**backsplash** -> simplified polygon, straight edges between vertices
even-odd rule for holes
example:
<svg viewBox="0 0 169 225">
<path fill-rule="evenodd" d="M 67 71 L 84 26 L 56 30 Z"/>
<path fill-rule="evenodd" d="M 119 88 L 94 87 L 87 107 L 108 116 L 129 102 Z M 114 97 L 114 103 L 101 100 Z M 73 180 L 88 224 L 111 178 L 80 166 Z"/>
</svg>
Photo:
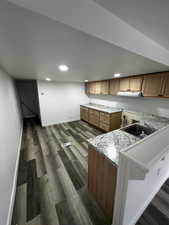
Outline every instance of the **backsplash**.
<svg viewBox="0 0 169 225">
<path fill-rule="evenodd" d="M 148 113 L 160 116 L 169 118 L 169 99 L 153 98 L 149 98 L 139 97 L 135 98 L 127 97 L 107 96 L 103 96 L 91 95 L 89 97 L 90 103 L 106 105 L 107 106 L 118 108 L 122 108 L 126 110 L 131 111 L 139 112 Z"/>
<path fill-rule="evenodd" d="M 125 126 L 133 123 L 140 122 L 140 124 L 144 125 L 149 126 L 157 130 L 160 129 L 165 126 L 169 124 L 169 118 L 167 118 L 155 115 L 149 113 L 141 112 L 137 112 L 124 110 L 122 114 L 122 127 L 126 127 Z"/>
</svg>

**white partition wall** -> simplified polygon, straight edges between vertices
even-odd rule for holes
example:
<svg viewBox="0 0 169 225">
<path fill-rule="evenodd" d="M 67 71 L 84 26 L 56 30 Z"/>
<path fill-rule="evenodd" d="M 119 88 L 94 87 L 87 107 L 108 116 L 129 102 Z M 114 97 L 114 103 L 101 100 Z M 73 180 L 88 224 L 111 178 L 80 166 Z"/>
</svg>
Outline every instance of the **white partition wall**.
<svg viewBox="0 0 169 225">
<path fill-rule="evenodd" d="M 88 103 L 88 98 L 86 94 L 85 95 L 84 84 L 82 83 L 74 82 L 52 82 L 38 81 L 38 88 L 39 100 L 41 119 L 42 125 L 45 126 L 59 123 L 64 122 L 76 120 L 79 120 L 80 116 L 80 104 L 83 104 Z"/>
<path fill-rule="evenodd" d="M 0 69 L 0 182 L 0 197 L 1 201 L 0 208 L 0 224 L 3 225 L 10 224 L 10 222 L 14 197 L 16 179 L 17 175 L 16 173 L 17 169 L 17 165 L 19 157 L 20 143 L 21 139 L 22 125 L 18 103 L 13 80 L 4 72 Z"/>
<path fill-rule="evenodd" d="M 113 225 L 135 225 L 137 221 L 143 213 L 146 208 L 165 182 L 169 177 L 169 142 L 168 138 L 169 130 L 169 126 L 167 126 L 158 131 L 153 134 L 130 147 L 124 152 L 120 153 L 119 169 L 118 174 L 115 207 Z"/>
</svg>

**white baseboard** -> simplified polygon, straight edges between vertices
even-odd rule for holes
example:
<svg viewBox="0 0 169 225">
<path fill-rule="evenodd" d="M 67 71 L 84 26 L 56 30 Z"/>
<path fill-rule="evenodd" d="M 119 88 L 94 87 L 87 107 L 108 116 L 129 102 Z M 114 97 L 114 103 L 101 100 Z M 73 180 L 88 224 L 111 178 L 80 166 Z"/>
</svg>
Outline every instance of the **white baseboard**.
<svg viewBox="0 0 169 225">
<path fill-rule="evenodd" d="M 80 120 L 80 117 L 75 118 L 70 120 L 66 120 L 55 122 L 47 123 L 43 124 L 42 122 L 42 127 L 50 126 L 59 124 L 63 123 L 72 122 Z"/>
<path fill-rule="evenodd" d="M 8 212 L 7 224 L 5 225 L 11 225 L 12 221 L 12 217 L 14 205 L 16 190 L 17 181 L 18 169 L 19 165 L 20 153 L 22 141 L 23 129 L 23 125 L 22 123 L 20 138 L 18 147 L 17 156 L 15 168 L 13 183 L 12 190 L 11 198 L 10 202 L 10 206 Z"/>
</svg>

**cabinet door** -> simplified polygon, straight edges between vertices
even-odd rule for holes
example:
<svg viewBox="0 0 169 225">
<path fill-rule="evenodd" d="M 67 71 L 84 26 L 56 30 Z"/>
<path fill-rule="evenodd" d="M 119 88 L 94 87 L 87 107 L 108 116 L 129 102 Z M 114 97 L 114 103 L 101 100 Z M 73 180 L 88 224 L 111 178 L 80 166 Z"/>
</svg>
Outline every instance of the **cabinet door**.
<svg viewBox="0 0 169 225">
<path fill-rule="evenodd" d="M 101 90 L 101 86 L 100 81 L 97 81 L 93 82 L 88 83 L 90 84 L 89 91 L 88 90 L 89 94 L 100 94 Z"/>
<path fill-rule="evenodd" d="M 130 91 L 141 91 L 142 83 L 143 78 L 141 77 L 132 77 L 134 78 L 130 78 Z"/>
<path fill-rule="evenodd" d="M 164 75 L 163 78 L 163 86 L 162 84 L 163 88 L 162 87 L 163 90 L 163 96 L 165 97 L 169 97 L 169 73 L 168 73 Z"/>
<path fill-rule="evenodd" d="M 96 81 L 95 84 L 95 93 L 96 95 L 101 93 L 101 82 L 100 81 Z"/>
<path fill-rule="evenodd" d="M 86 94 L 90 94 L 90 83 L 85 83 L 85 92 Z"/>
<path fill-rule="evenodd" d="M 109 81 L 107 80 L 105 81 L 100 81 L 101 89 L 101 90 L 100 94 L 104 95 L 108 95 L 109 93 Z"/>
<path fill-rule="evenodd" d="M 120 79 L 120 91 L 129 91 L 130 89 L 130 78 L 124 78 Z"/>
<path fill-rule="evenodd" d="M 96 87 L 94 82 L 91 82 L 90 85 L 90 94 L 95 94 L 95 89 Z"/>
<path fill-rule="evenodd" d="M 99 111 L 91 109 L 89 109 L 89 123 L 93 124 L 91 125 L 99 126 L 99 123 L 100 115 Z"/>
<path fill-rule="evenodd" d="M 111 80 L 110 81 L 110 95 L 116 95 L 117 93 L 120 89 L 120 79 L 113 79 Z"/>
<path fill-rule="evenodd" d="M 117 172 L 117 168 L 106 158 L 101 154 L 95 150 L 91 148 L 89 148 L 88 153 L 89 151 L 88 158 L 88 188 L 89 192 L 93 195 L 95 199 L 103 210 L 108 218 L 112 223 L 114 205 L 115 199 L 116 186 Z"/>
<path fill-rule="evenodd" d="M 100 112 L 100 122 L 107 124 L 110 124 L 110 114 L 102 112 Z"/>
<path fill-rule="evenodd" d="M 143 96 L 148 97 L 154 97 L 161 96 L 162 92 L 162 75 L 156 74 L 152 74 L 154 75 L 148 75 L 144 76 L 143 84 L 142 89 Z"/>
<path fill-rule="evenodd" d="M 81 106 L 80 109 L 80 116 L 81 120 L 83 120 L 87 122 L 88 122 L 88 108 Z"/>
</svg>

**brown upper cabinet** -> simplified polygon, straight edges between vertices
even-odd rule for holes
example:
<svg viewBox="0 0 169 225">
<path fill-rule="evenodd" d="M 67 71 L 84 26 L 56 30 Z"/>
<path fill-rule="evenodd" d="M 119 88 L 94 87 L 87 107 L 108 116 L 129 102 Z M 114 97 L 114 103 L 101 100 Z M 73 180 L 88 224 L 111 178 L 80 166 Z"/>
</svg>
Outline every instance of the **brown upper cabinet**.
<svg viewBox="0 0 169 225">
<path fill-rule="evenodd" d="M 167 74 L 163 75 L 163 86 L 162 84 L 163 88 L 162 89 L 163 97 L 169 97 L 169 73 L 165 73 Z"/>
<path fill-rule="evenodd" d="M 92 83 L 88 83 L 89 89 L 88 95 L 89 94 L 97 94 L 98 91 L 97 88 L 98 90 L 97 86 L 98 86 L 97 82 L 90 82 Z"/>
<path fill-rule="evenodd" d="M 142 88 L 142 92 L 143 96 L 148 97 L 155 97 L 162 96 L 162 92 L 163 76 L 162 74 L 154 74 L 152 75 L 148 75 L 144 76 L 143 84 Z"/>
<path fill-rule="evenodd" d="M 96 94 L 94 95 L 100 94 L 105 95 L 109 94 L 109 82 L 108 80 L 104 80 L 102 81 L 98 81 L 90 82 L 85 84 L 86 93 L 89 94 Z"/>
<path fill-rule="evenodd" d="M 169 72 L 160 72 L 162 73 L 146 74 L 147 75 L 134 76 L 123 78 L 114 79 L 90 82 L 85 84 L 85 89 L 87 94 L 108 95 L 108 94 L 112 95 L 116 95 L 118 91 L 141 91 L 143 96 L 146 97 L 164 97 L 169 98 Z"/>
<path fill-rule="evenodd" d="M 102 81 L 101 82 L 101 94 L 104 95 L 108 95 L 109 93 L 109 80 L 104 80 Z"/>
<path fill-rule="evenodd" d="M 101 93 L 101 81 L 95 81 L 97 82 L 93 82 L 93 87 L 94 89 L 92 94 L 96 94 L 96 95 Z"/>
<path fill-rule="evenodd" d="M 131 77 L 130 80 L 130 91 L 141 91 L 142 85 L 143 77 L 139 76 L 140 77 Z"/>
<path fill-rule="evenodd" d="M 89 94 L 94 94 L 95 92 L 95 86 L 94 82 L 91 82 L 89 85 Z"/>
<path fill-rule="evenodd" d="M 101 93 L 101 81 L 98 81 L 94 82 L 88 83 L 89 87 L 90 85 L 89 94 L 95 94 L 96 95 Z"/>
<path fill-rule="evenodd" d="M 110 81 L 110 95 L 114 95 L 112 96 L 116 95 L 119 90 L 120 86 L 120 79 L 113 79 L 111 80 Z"/>
<path fill-rule="evenodd" d="M 141 91 L 142 83 L 143 78 L 140 75 L 139 77 L 135 77 L 121 78 L 120 81 L 120 91 Z"/>
<path fill-rule="evenodd" d="M 120 91 L 129 91 L 130 89 L 130 78 L 121 78 L 120 81 Z"/>
<path fill-rule="evenodd" d="M 85 92 L 86 94 L 90 94 L 90 83 L 85 83 Z"/>
</svg>

